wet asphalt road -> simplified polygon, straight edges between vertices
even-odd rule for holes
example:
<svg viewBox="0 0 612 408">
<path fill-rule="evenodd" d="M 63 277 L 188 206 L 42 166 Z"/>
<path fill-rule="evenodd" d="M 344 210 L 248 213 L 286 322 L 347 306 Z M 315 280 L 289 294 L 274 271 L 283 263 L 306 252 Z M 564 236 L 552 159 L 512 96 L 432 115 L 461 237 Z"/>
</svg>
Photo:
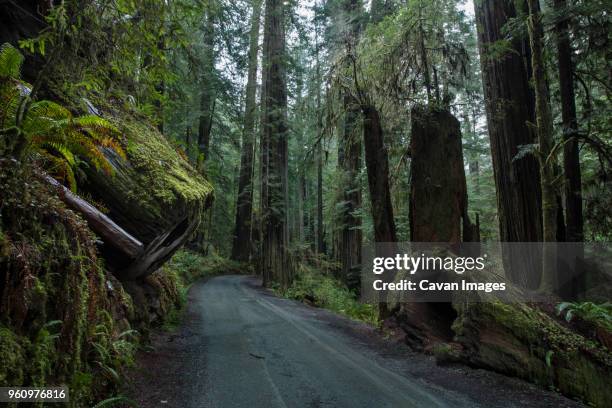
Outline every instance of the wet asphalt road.
<svg viewBox="0 0 612 408">
<path fill-rule="evenodd" d="M 214 408 L 339 407 L 355 408 L 412 407 L 575 407 L 582 405 L 526 383 L 483 370 L 474 370 L 467 367 L 437 367 L 430 357 L 406 351 L 396 343 L 383 340 L 371 327 L 322 310 L 277 297 L 258 286 L 261 282 L 252 277 L 227 275 L 196 282 L 189 291 L 189 302 L 184 321 L 175 333 L 161 335 L 154 339 L 152 350 L 140 358 L 139 371 L 133 381 L 131 394 L 141 407 Z"/>
<path fill-rule="evenodd" d="M 353 345 L 351 341 L 322 321 L 278 304 L 280 299 L 268 298 L 244 284 L 244 276 L 223 276 L 211 280 L 200 288 L 204 321 L 202 333 L 206 356 L 207 393 L 192 401 L 192 406 L 229 407 L 375 407 L 426 407 L 447 406 L 449 401 L 437 392 L 425 388 L 415 380 L 404 377 L 382 367 L 372 358 Z"/>
</svg>

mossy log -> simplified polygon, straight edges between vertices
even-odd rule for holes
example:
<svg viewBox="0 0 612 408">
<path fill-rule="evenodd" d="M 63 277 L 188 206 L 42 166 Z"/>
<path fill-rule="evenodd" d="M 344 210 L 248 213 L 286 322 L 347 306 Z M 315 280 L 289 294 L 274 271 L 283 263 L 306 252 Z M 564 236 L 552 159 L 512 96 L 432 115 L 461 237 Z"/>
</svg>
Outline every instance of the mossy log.
<svg viewBox="0 0 612 408">
<path fill-rule="evenodd" d="M 459 315 L 452 326 L 456 341 L 460 346 L 459 360 L 474 366 L 487 368 L 508 375 L 518 377 L 543 386 L 553 388 L 568 396 L 581 399 L 598 407 L 608 407 L 612 405 L 612 353 L 602 345 L 571 330 L 537 307 L 525 303 L 479 302 L 466 302 L 459 299 L 452 305 Z"/>
<path fill-rule="evenodd" d="M 580 399 L 597 407 L 612 407 L 612 353 L 604 344 L 586 337 L 543 309 L 541 304 L 524 302 L 525 296 L 518 287 L 509 282 L 500 274 L 490 271 L 460 275 L 450 272 L 439 280 L 449 282 L 505 282 L 507 288 L 503 295 L 503 301 L 492 293 L 480 292 L 455 292 L 451 303 L 399 303 L 392 320 L 385 321 L 386 328 L 402 330 L 405 334 L 404 341 L 414 348 L 432 352 L 439 363 L 458 362 L 520 378 L 547 388 L 554 389 L 567 396 Z M 419 308 L 428 312 L 425 317 L 417 315 L 412 311 Z"/>
<path fill-rule="evenodd" d="M 106 260 L 106 265 L 122 280 L 132 280 L 142 278 L 154 272 L 182 246 L 199 224 L 202 212 L 212 203 L 213 189 L 209 182 L 190 165 L 188 161 L 177 152 L 157 129 L 140 120 L 124 116 L 105 114 L 104 117 L 114 123 L 123 134 L 127 160 L 123 159 L 110 149 L 103 152 L 113 167 L 113 174 L 109 176 L 93 169 L 86 170 L 87 181 L 82 188 L 108 209 L 108 217 L 145 246 L 136 256 L 115 243 L 106 239 L 102 254 Z"/>
</svg>

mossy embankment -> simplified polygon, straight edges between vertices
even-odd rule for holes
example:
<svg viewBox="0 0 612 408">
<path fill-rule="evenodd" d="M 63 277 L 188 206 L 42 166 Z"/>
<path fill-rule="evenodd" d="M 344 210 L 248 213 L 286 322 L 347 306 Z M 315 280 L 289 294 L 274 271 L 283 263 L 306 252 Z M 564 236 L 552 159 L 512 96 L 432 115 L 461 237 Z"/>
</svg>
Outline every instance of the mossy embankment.
<svg viewBox="0 0 612 408">
<path fill-rule="evenodd" d="M 161 255 L 148 264 L 146 276 L 129 282 L 118 279 L 117 267 L 135 261 L 122 258 L 118 250 L 109 250 L 110 243 L 101 241 L 78 213 L 67 208 L 57 195 L 57 191 L 48 185 L 37 165 L 36 157 L 23 163 L 7 158 L 0 158 L 0 316 L 0 386 L 44 386 L 67 385 L 70 390 L 70 407 L 91 406 L 113 394 L 121 382 L 124 370 L 133 363 L 136 349 L 147 340 L 148 330 L 171 320 L 183 304 L 185 287 L 203 271 L 219 271 L 211 266 L 194 270 L 180 266 L 181 262 L 198 265 L 219 263 L 200 260 L 199 256 L 182 252 L 173 261 L 159 269 L 180 247 L 194 226 L 199 224 L 202 212 L 212 199 L 212 187 L 158 131 L 134 116 L 117 115 L 111 118 L 124 133 L 123 143 L 129 159 L 116 165 L 117 169 L 124 167 L 128 170 L 103 177 L 110 187 L 131 181 L 128 187 L 100 190 L 88 184 L 93 178 L 86 172 L 80 176 L 78 192 L 96 200 L 95 204 L 112 217 L 121 214 L 117 223 L 132 217 L 143 224 L 140 230 L 132 224 L 125 228 L 138 233 L 139 238 L 147 245 L 159 236 L 170 237 L 168 241 L 157 239 L 160 249 L 154 247 L 154 252 Z"/>
<path fill-rule="evenodd" d="M 37 177 L 35 168 L 29 168 L 4 159 L 0 166 L 0 182 L 3 193 L 0 202 L 1 249 L 0 270 L 2 277 L 0 281 L 0 361 L 0 386 L 35 386 L 65 384 L 70 387 L 73 406 L 85 406 L 115 384 L 120 367 L 130 362 L 135 348 L 137 334 L 130 330 L 133 307 L 130 297 L 123 290 L 120 283 L 105 270 L 102 259 L 98 255 L 94 236 L 80 217 L 66 208 L 56 197 L 53 190 Z"/>
</svg>

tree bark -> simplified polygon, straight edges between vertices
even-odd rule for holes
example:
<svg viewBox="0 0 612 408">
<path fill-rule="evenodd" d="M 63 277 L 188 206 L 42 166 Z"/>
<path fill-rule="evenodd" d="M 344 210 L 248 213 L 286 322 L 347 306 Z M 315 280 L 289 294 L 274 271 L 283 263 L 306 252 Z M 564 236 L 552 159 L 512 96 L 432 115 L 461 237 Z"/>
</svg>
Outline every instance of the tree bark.
<svg viewBox="0 0 612 408">
<path fill-rule="evenodd" d="M 374 224 L 374 236 L 375 242 L 385 243 L 386 242 L 397 242 L 396 232 L 393 214 L 389 184 L 389 173 L 387 152 L 384 142 L 384 137 L 379 114 L 375 107 L 371 106 L 363 106 L 362 108 L 364 119 L 363 128 L 364 126 L 364 138 L 365 156 L 368 179 L 369 192 L 371 203 L 371 207 Z"/>
<path fill-rule="evenodd" d="M 409 220 L 412 242 L 427 242 L 440 243 L 456 254 L 461 254 L 461 242 L 478 240 L 478 225 L 471 224 L 468 215 L 467 187 L 464 166 L 461 131 L 459 121 L 448 111 L 429 106 L 413 108 L 411 112 L 411 143 L 410 147 L 411 159 L 410 165 L 411 183 Z M 406 342 L 415 349 L 424 349 L 437 342 L 452 340 L 451 324 L 457 316 L 450 303 L 402 302 L 396 312 L 395 319 L 406 334 Z M 445 280 L 441 271 L 441 276 L 431 278 Z"/>
<path fill-rule="evenodd" d="M 317 171 L 317 184 L 316 191 L 317 189 L 316 224 L 316 245 L 317 251 L 320 255 L 325 252 L 325 243 L 324 239 L 325 235 L 323 217 L 323 155 L 322 140 L 320 140 L 317 145 L 316 149 Z M 322 131 L 322 126 L 318 128 Z"/>
<path fill-rule="evenodd" d="M 557 24 L 557 44 L 558 60 L 559 82 L 562 112 L 564 148 L 563 164 L 565 179 L 566 241 L 573 242 L 582 242 L 584 239 L 582 206 L 581 171 L 578 142 L 575 138 L 578 128 L 576 113 L 573 72 L 572 50 L 568 30 L 567 18 L 563 15 Z M 567 4 L 566 0 L 554 0 L 555 9 L 562 14 Z"/>
<path fill-rule="evenodd" d="M 539 156 L 542 198 L 543 241 L 547 243 L 557 241 L 557 198 L 554 186 L 556 162 L 552 153 L 554 141 L 553 136 L 553 123 L 550 105 L 545 64 L 543 53 L 543 43 L 544 37 L 541 19 L 542 18 L 537 0 L 527 0 L 529 10 L 528 29 L 531 51 L 531 59 L 536 102 L 536 119 L 539 148 Z M 540 289 L 544 291 L 550 291 L 555 287 L 556 281 L 555 277 L 556 261 L 553 248 L 549 245 L 544 245 L 542 271 L 542 278 Z"/>
<path fill-rule="evenodd" d="M 359 291 L 361 284 L 360 274 L 362 237 L 361 226 L 361 219 L 355 216 L 354 212 L 361 208 L 361 186 L 359 182 L 359 174 L 361 166 L 362 146 L 361 138 L 358 134 L 360 124 L 359 119 L 359 104 L 347 91 L 343 97 L 344 122 L 338 146 L 338 167 L 341 174 L 342 191 L 339 219 L 340 228 L 337 232 L 336 245 L 334 252 L 335 257 L 340 263 L 339 277 L 349 288 Z M 346 0 L 341 3 L 342 11 L 341 15 L 346 21 L 346 27 L 341 33 L 341 38 L 344 42 L 347 53 L 353 52 L 360 38 L 360 17 L 364 14 L 361 2 L 354 0 Z M 375 15 L 382 16 L 384 6 L 383 2 L 376 1 L 372 2 L 372 18 Z M 347 71 L 351 66 L 346 66 Z"/>
<path fill-rule="evenodd" d="M 253 191 L 253 176 L 254 138 L 256 111 L 256 97 L 258 62 L 258 48 L 261 8 L 262 0 L 253 0 L 253 6 L 250 36 L 248 76 L 246 88 L 245 110 L 241 158 L 236 213 L 235 230 L 232 249 L 232 259 L 240 261 L 249 261 L 252 246 L 251 239 L 251 226 Z"/>
<path fill-rule="evenodd" d="M 343 152 L 339 156 L 339 165 L 343 178 L 343 200 L 340 217 L 341 225 L 337 257 L 340 262 L 340 277 L 350 289 L 359 290 L 361 283 L 360 275 L 362 235 L 361 226 L 361 219 L 354 214 L 361 206 L 362 199 L 361 194 L 361 187 L 359 181 L 359 175 L 361 164 L 361 152 L 362 148 L 361 139 L 357 134 L 358 116 L 357 104 L 349 95 L 344 96 L 344 110 L 345 114 L 344 127 L 338 148 Z"/>
<path fill-rule="evenodd" d="M 317 81 L 316 79 L 317 93 L 316 97 L 317 119 L 317 133 L 318 141 L 316 147 L 316 166 L 317 170 L 316 183 L 316 225 L 315 242 L 316 252 L 320 254 L 325 253 L 325 237 L 323 213 L 323 133 L 324 129 L 323 124 L 323 114 L 321 108 L 321 75 L 319 53 L 319 35 L 318 26 L 315 26 L 315 51 L 316 73 Z"/>
<path fill-rule="evenodd" d="M 529 84 L 531 77 L 529 45 L 522 36 L 514 36 L 509 42 L 510 49 L 500 55 L 492 55 L 495 49 L 492 45 L 505 38 L 503 28 L 510 19 L 517 16 L 513 0 L 483 0 L 475 3 L 475 12 L 477 23 L 487 118 L 497 196 L 500 238 L 504 242 L 542 242 L 542 209 L 539 167 L 537 159 L 530 154 L 515 161 L 520 145 L 530 145 L 536 142 L 528 123 L 534 123 L 535 102 L 533 92 Z M 523 259 L 509 251 L 503 254 L 506 274 L 511 281 L 534 289 L 538 287 L 540 282 L 540 259 Z"/>
<path fill-rule="evenodd" d="M 266 6 L 264 36 L 264 60 L 263 73 L 265 92 L 262 137 L 265 141 L 263 148 L 266 148 L 264 171 L 262 175 L 263 204 L 262 219 L 262 255 L 261 266 L 264 286 L 277 281 L 283 288 L 290 285 L 292 278 L 287 249 L 288 239 L 287 201 L 288 197 L 288 161 L 287 103 L 284 14 L 283 2 L 279 0 L 266 0 Z"/>
<path fill-rule="evenodd" d="M 470 228 L 464 228 L 465 225 L 471 225 L 467 216 L 468 212 L 467 187 L 464 167 L 461 132 L 458 120 L 447 111 L 433 108 L 414 107 L 411 113 L 411 166 L 410 220 L 411 242 L 437 242 L 448 243 L 456 247 L 467 238 L 471 241 Z"/>
</svg>

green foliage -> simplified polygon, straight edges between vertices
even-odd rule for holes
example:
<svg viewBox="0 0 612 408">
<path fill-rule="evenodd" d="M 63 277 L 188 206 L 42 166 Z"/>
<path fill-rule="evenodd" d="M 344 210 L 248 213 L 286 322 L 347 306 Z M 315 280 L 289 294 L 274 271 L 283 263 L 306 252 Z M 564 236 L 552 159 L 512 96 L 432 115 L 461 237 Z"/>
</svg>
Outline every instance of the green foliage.
<svg viewBox="0 0 612 408">
<path fill-rule="evenodd" d="M 92 345 L 95 351 L 95 362 L 109 380 L 118 384 L 121 380 L 120 374 L 120 370 L 125 367 L 133 366 L 138 334 L 136 330 L 129 329 L 119 333 L 114 329 L 114 321 L 110 314 L 105 310 L 99 311 L 101 322 L 96 326 L 94 331 Z"/>
<path fill-rule="evenodd" d="M 321 272 L 312 266 L 301 263 L 296 267 L 296 278 L 290 287 L 281 294 L 286 297 L 297 300 L 310 302 L 316 306 L 328 309 L 335 312 L 343 314 L 351 318 L 376 325 L 378 322 L 378 311 L 375 305 L 360 302 L 355 293 L 351 291 L 338 280 Z"/>
<path fill-rule="evenodd" d="M 612 303 L 608 302 L 597 304 L 588 301 L 586 302 L 562 302 L 557 305 L 557 311 L 559 315 L 565 314 L 566 321 L 570 322 L 576 317 L 583 320 L 605 328 L 610 331 L 612 331 Z"/>
<path fill-rule="evenodd" d="M 0 46 L 0 78 L 20 78 L 21 69 L 24 59 L 23 55 L 16 49 L 9 44 L 5 43 Z"/>
<path fill-rule="evenodd" d="M 52 101 L 42 100 L 29 103 L 28 96 L 30 86 L 19 79 L 19 67 L 24 58 L 18 58 L 19 52 L 8 44 L 4 44 L 0 50 L 0 71 L 17 76 L 0 76 L 0 100 L 2 104 L 0 110 L 3 114 L 0 124 L 0 129 L 12 125 L 18 127 L 20 137 L 25 138 L 32 153 L 42 159 L 46 170 L 53 175 L 66 181 L 72 190 L 76 190 L 76 183 L 74 171 L 82 158 L 109 175 L 112 173 L 112 167 L 100 149 L 105 148 L 115 151 L 120 157 L 125 158 L 125 153 L 119 142 L 120 134 L 117 128 L 106 120 L 96 115 L 89 115 L 74 117 L 68 109 Z M 22 117 L 22 110 L 17 108 L 25 104 L 23 111 L 26 115 Z"/>
</svg>

